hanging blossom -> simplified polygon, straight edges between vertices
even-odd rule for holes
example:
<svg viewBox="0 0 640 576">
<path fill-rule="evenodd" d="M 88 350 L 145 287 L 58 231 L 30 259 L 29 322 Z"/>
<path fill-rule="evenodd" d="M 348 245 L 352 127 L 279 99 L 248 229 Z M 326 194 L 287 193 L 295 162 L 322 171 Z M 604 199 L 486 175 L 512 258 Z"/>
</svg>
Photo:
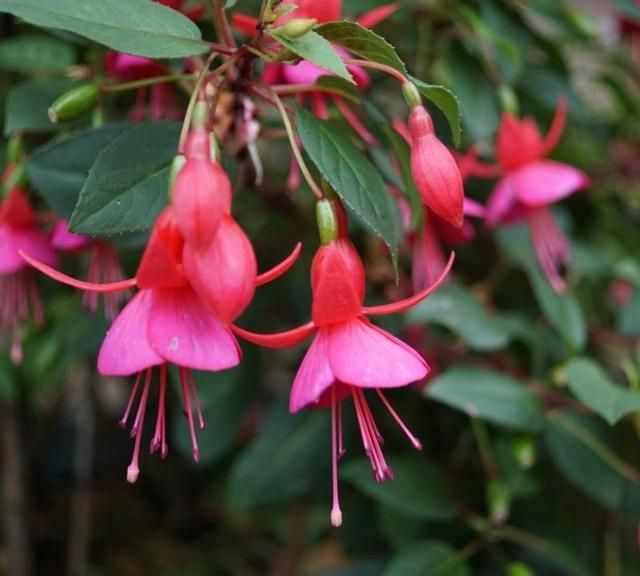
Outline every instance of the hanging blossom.
<svg viewBox="0 0 640 576">
<path fill-rule="evenodd" d="M 26 193 L 19 185 L 12 185 L 6 198 L 0 201 L 0 344 L 7 338 L 10 342 L 10 357 L 14 363 L 20 363 L 23 357 L 20 330 L 21 326 L 32 317 L 36 324 L 42 324 L 44 320 L 43 306 L 33 273 L 20 255 L 23 252 L 51 266 L 55 265 L 57 261 L 56 254 L 50 243 L 50 234 L 43 231 L 39 226 L 36 213 L 31 206 Z M 16 167 L 10 165 L 3 176 L 3 182 L 8 181 Z"/>
<path fill-rule="evenodd" d="M 53 229 L 51 240 L 51 244 L 54 249 L 63 252 L 75 253 L 82 252 L 90 252 L 90 258 L 87 281 L 93 284 L 116 283 L 125 279 L 117 252 L 111 245 L 105 242 L 69 232 L 67 220 L 58 219 Z M 128 299 L 129 293 L 125 291 L 104 293 L 104 313 L 107 320 L 112 321 L 117 315 L 121 305 Z M 83 297 L 83 305 L 92 312 L 97 312 L 100 294 L 88 290 Z"/>
<path fill-rule="evenodd" d="M 100 293 L 116 292 L 137 287 L 139 291 L 118 315 L 108 332 L 98 354 L 98 372 L 106 376 L 126 376 L 138 374 L 121 423 L 127 426 L 135 401 L 139 398 L 130 433 L 134 440 L 133 456 L 127 471 L 127 480 L 134 483 L 139 475 L 139 460 L 144 420 L 155 368 L 159 370 L 157 415 L 150 450 L 164 458 L 168 453 L 165 412 L 168 364 L 177 365 L 184 410 L 187 417 L 194 461 L 200 460 L 195 428 L 202 429 L 205 424 L 191 370 L 202 370 L 215 372 L 234 367 L 240 362 L 241 353 L 229 323 L 246 308 L 255 287 L 279 277 L 296 261 L 300 246 L 281 264 L 261 275 L 255 274 L 255 257 L 232 242 L 223 239 L 224 258 L 211 257 L 209 248 L 218 242 L 218 235 L 229 235 L 225 226 L 234 221 L 229 214 L 231 190 L 212 186 L 211 173 L 202 169 L 202 163 L 209 163 L 219 177 L 221 172 L 202 150 L 202 132 L 196 128 L 186 146 L 186 162 L 178 174 L 172 194 L 173 204 L 162 212 L 156 222 L 134 279 L 107 284 L 95 284 L 74 279 L 21 252 L 23 258 L 40 271 L 59 281 L 84 290 Z M 190 270 L 187 261 L 202 255 L 210 256 L 210 271 Z M 224 290 L 225 302 L 219 306 L 211 291 L 212 287 Z M 213 280 L 212 285 L 202 286 L 207 280 Z M 195 187 L 189 190 L 184 183 L 190 183 Z M 249 257 L 250 263 L 241 263 Z"/>
<path fill-rule="evenodd" d="M 567 104 L 565 99 L 561 99 L 557 105 L 556 112 L 547 136 L 543 139 L 533 118 L 519 119 L 507 113 L 503 116 L 497 135 L 496 154 L 501 176 L 487 203 L 486 221 L 491 226 L 513 223 L 524 219 L 529 227 L 538 263 L 556 292 L 566 291 L 566 284 L 559 271 L 570 261 L 570 246 L 568 240 L 558 225 L 550 209 L 551 205 L 588 186 L 591 182 L 585 173 L 566 164 L 544 158 L 557 146 L 566 124 Z"/>
<path fill-rule="evenodd" d="M 332 478 L 333 498 L 331 521 L 334 526 L 340 526 L 342 522 L 338 491 L 338 461 L 343 453 L 342 430 L 342 402 L 349 398 L 353 401 L 364 450 L 369 458 L 375 480 L 381 482 L 394 478 L 382 452 L 382 439 L 363 391 L 372 388 L 415 448 L 420 449 L 421 445 L 391 406 L 382 389 L 402 387 L 425 378 L 430 370 L 423 358 L 412 348 L 371 322 L 369 316 L 385 315 L 407 310 L 431 294 L 443 280 L 451 268 L 453 255 L 442 275 L 434 285 L 406 300 L 381 306 L 364 307 L 365 283 L 364 266 L 357 252 L 346 236 L 346 218 L 341 207 L 327 201 L 320 201 L 318 205 L 320 230 L 322 243 L 313 260 L 311 271 L 312 299 L 312 321 L 296 329 L 279 334 L 261 335 L 234 327 L 238 335 L 254 343 L 271 348 L 285 348 L 298 343 L 315 333 L 314 339 L 296 375 L 290 395 L 289 410 L 294 413 L 304 408 L 330 407 L 332 435 Z"/>
</svg>

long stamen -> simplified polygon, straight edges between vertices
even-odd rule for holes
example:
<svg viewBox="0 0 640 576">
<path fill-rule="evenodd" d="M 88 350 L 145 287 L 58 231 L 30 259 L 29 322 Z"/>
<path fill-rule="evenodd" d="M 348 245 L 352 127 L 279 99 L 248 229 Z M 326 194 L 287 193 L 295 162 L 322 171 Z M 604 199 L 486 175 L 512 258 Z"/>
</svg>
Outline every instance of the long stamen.
<svg viewBox="0 0 640 576">
<path fill-rule="evenodd" d="M 343 438 L 343 416 L 342 401 L 336 405 L 337 417 L 338 441 L 338 458 L 342 458 L 346 451 L 344 447 Z"/>
<path fill-rule="evenodd" d="M 338 461 L 339 457 L 338 450 L 338 418 L 336 400 L 335 385 L 333 385 L 331 395 L 331 433 L 332 455 L 332 489 L 333 499 L 331 512 L 330 516 L 331 520 L 331 524 L 335 527 L 341 526 L 342 522 L 342 513 L 339 502 L 338 481 Z"/>
<path fill-rule="evenodd" d="M 376 389 L 376 391 L 381 400 L 391 415 L 413 445 L 417 450 L 421 450 L 422 446 L 421 442 L 414 436 L 388 401 L 379 389 Z"/>
<path fill-rule="evenodd" d="M 139 462 L 140 448 L 143 430 L 144 419 L 151 381 L 152 370 L 148 368 L 146 375 L 144 387 L 134 425 L 135 433 L 135 441 L 134 450 L 131 462 L 127 470 L 127 481 L 130 483 L 135 483 L 139 476 Z"/>
<path fill-rule="evenodd" d="M 166 386 L 166 365 L 162 365 L 160 369 L 160 382 L 156 423 L 153 437 L 150 444 L 150 452 L 154 453 L 160 449 L 162 458 L 166 457 L 165 428 L 165 408 Z"/>
<path fill-rule="evenodd" d="M 187 370 L 182 367 L 179 368 L 180 377 L 180 384 L 182 392 L 184 406 L 187 416 L 192 447 L 192 454 L 195 462 L 199 462 L 200 456 L 197 440 L 191 403 L 188 390 L 188 380 L 189 376 Z"/>
<path fill-rule="evenodd" d="M 360 412 L 360 416 L 358 419 L 363 437 L 366 436 L 369 449 L 367 452 L 372 468 L 374 475 L 374 479 L 378 482 L 382 482 L 393 478 L 393 474 L 391 469 L 386 462 L 380 446 L 380 436 L 365 398 L 362 390 L 354 387 L 352 390 L 356 412 Z"/>
<path fill-rule="evenodd" d="M 130 395 L 124 414 L 120 420 L 119 424 L 122 428 L 126 427 L 129 415 L 134 401 L 137 394 L 137 392 L 141 379 L 143 373 L 141 372 L 137 375 L 134 386 Z"/>
<path fill-rule="evenodd" d="M 190 395 L 193 400 L 196 411 L 198 418 L 199 429 L 202 430 L 206 427 L 206 422 L 203 415 L 199 398 L 192 373 L 189 370 L 188 375 L 188 390 Z"/>
</svg>

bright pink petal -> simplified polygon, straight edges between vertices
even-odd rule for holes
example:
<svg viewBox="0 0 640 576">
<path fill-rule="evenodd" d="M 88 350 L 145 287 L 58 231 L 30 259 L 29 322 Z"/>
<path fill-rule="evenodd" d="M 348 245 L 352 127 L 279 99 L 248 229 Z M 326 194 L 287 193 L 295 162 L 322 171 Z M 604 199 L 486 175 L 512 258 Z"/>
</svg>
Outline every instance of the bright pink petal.
<svg viewBox="0 0 640 576">
<path fill-rule="evenodd" d="M 413 349 L 387 332 L 362 319 L 358 319 L 331 327 L 329 345 L 329 354 L 331 369 L 339 381 L 355 386 L 367 388 L 384 388 L 404 386 L 424 378 L 428 372 L 428 366 L 421 356 Z"/>
<path fill-rule="evenodd" d="M 107 333 L 98 356 L 98 370 L 102 375 L 111 376 L 124 376 L 136 373 L 150 367 L 164 363 L 164 359 L 152 347 L 147 336 L 148 326 L 154 295 L 154 290 L 140 290 L 120 313 Z"/>
<path fill-rule="evenodd" d="M 334 383 L 336 379 L 329 363 L 329 345 L 330 337 L 329 330 L 320 330 L 313 341 L 302 362 L 295 378 L 290 395 L 289 410 L 294 413 L 307 406 L 318 402 L 323 393 Z"/>
<path fill-rule="evenodd" d="M 294 84 L 314 84 L 320 77 L 329 74 L 326 70 L 314 64 L 307 61 L 302 61 L 295 65 L 284 65 L 282 72 L 287 83 Z"/>
<path fill-rule="evenodd" d="M 68 224 L 64 219 L 59 219 L 56 223 L 54 227 L 51 240 L 51 244 L 55 249 L 65 251 L 72 251 L 85 249 L 91 245 L 92 241 L 91 239 L 83 235 L 71 233 L 68 228 Z"/>
<path fill-rule="evenodd" d="M 149 342 L 156 352 L 166 360 L 180 366 L 198 370 L 217 371 L 236 366 L 240 361 L 240 352 L 234 336 L 229 329 L 225 328 L 218 319 L 204 307 L 191 288 L 178 288 L 176 289 L 159 289 L 155 290 L 147 331 Z"/>
<path fill-rule="evenodd" d="M 489 226 L 493 227 L 505 219 L 509 213 L 515 207 L 516 199 L 511 174 L 509 174 L 500 179 L 489 198 L 486 208 L 485 219 Z"/>
<path fill-rule="evenodd" d="M 14 242 L 17 249 L 25 254 L 42 262 L 53 267 L 57 262 L 57 258 L 55 252 L 50 244 L 50 238 L 48 234 L 35 229 L 14 230 Z"/>
<path fill-rule="evenodd" d="M 13 229 L 8 226 L 0 224 L 0 274 L 11 274 L 25 267 L 26 265 L 15 246 Z"/>
<path fill-rule="evenodd" d="M 527 165 L 513 172 L 509 176 L 517 199 L 524 204 L 531 207 L 536 207 L 551 204 L 589 185 L 589 179 L 586 174 L 568 165 L 550 160 L 540 160 Z"/>
<path fill-rule="evenodd" d="M 486 210 L 484 206 L 472 199 L 465 197 L 463 207 L 463 211 L 465 216 L 469 216 L 479 218 L 484 218 L 485 216 Z"/>
</svg>

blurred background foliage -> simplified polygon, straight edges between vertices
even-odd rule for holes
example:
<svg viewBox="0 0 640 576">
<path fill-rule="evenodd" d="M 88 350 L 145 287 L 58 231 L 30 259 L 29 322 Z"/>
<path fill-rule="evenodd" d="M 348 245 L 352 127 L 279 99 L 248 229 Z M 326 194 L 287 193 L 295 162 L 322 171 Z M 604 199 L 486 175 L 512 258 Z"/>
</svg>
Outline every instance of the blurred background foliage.
<svg viewBox="0 0 640 576">
<path fill-rule="evenodd" d="M 559 95 L 567 95 L 570 105 L 569 129 L 554 156 L 590 173 L 593 187 L 564 203 L 558 213 L 573 245 L 569 295 L 557 296 L 539 273 L 526 232 L 515 226 L 493 235 L 481 227 L 475 242 L 459 249 L 454 281 L 405 316 L 384 320 L 426 355 L 436 374 L 430 381 L 389 395 L 425 445 L 422 453 L 411 453 L 388 419 L 378 418 L 396 479 L 380 486 L 373 483 L 354 429 L 347 430 L 347 456 L 342 467 L 344 527 L 332 530 L 327 517 L 330 494 L 329 419 L 323 411 L 288 415 L 285 399 L 303 348 L 274 353 L 243 344 L 245 358 L 238 370 L 196 376 L 208 425 L 201 435 L 202 460 L 195 466 L 180 412 L 171 413 L 171 454 L 166 461 L 144 456 L 142 476 L 134 487 L 124 481 L 132 442 L 116 424 L 132 383 L 97 377 L 93 363 L 107 323 L 79 307 L 80 295 L 46 280 L 39 281 L 47 307 L 46 326 L 25 329 L 25 363 L 13 366 L 5 349 L 0 352 L 0 419 L 4 497 L 1 509 L 6 532 L 27 534 L 32 574 L 200 576 L 464 576 L 468 575 L 629 576 L 640 574 L 638 531 L 640 519 L 640 137 L 640 31 L 628 25 L 640 21 L 640 9 L 632 0 L 602 1 L 529 0 L 401 0 L 402 8 L 377 30 L 395 45 L 415 77 L 453 89 L 463 110 L 463 144 L 490 158 L 502 109 L 514 105 L 548 127 Z M 69 34 L 37 29 L 3 15 L 1 22 L 0 61 L 5 137 L 16 132 L 28 133 L 29 176 L 44 205 L 68 213 L 98 152 L 119 132 L 82 140 L 81 126 L 51 125 L 45 114 L 50 102 L 72 84 L 82 67 L 96 61 L 102 49 Z M 243 176 L 243 159 L 227 165 L 245 184 L 237 201 L 237 216 L 254 242 L 263 270 L 288 251 L 295 238 L 306 245 L 302 259 L 285 278 L 261 290 L 239 324 L 269 331 L 288 328 L 309 319 L 309 262 L 316 244 L 312 196 L 304 189 L 291 196 L 283 188 L 290 156 L 285 145 L 269 143 L 260 150 L 269 176 L 257 189 Z M 401 285 L 395 286 L 391 264 L 380 244 L 355 226 L 354 237 L 366 259 L 371 303 L 408 294 L 408 254 L 401 255 Z M 366 96 L 371 127 L 407 114 L 395 84 L 378 75 Z M 134 271 L 144 236 L 117 239 L 128 272 Z M 109 103 L 109 120 L 126 119 L 131 101 L 119 96 Z M 381 4 L 374 0 L 344 0 L 347 17 Z M 472 180 L 466 194 L 484 203 L 491 185 Z M 259 2 L 238 0 L 232 8 L 252 14 Z M 448 138 L 447 122 L 434 110 L 440 136 Z M 0 572 L 9 552 L 6 538 L 0 546 Z M 388 149 L 370 153 L 384 164 Z"/>
</svg>

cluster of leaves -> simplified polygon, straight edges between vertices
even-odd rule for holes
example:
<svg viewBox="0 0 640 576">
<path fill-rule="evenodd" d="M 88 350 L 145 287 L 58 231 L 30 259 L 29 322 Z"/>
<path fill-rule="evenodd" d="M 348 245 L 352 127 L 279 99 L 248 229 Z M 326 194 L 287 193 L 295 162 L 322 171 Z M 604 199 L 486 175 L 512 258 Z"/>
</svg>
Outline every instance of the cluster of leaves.
<svg viewBox="0 0 640 576">
<path fill-rule="evenodd" d="M 338 120 L 322 122 L 301 108 L 295 118 L 305 152 L 362 225 L 354 233 L 367 256 L 372 299 L 397 292 L 395 271 L 370 231 L 383 238 L 403 277 L 407 269 L 396 210 L 386 190 L 391 183 L 415 200 L 407 168 L 408 149 L 390 128 L 393 117 L 405 113 L 395 85 L 380 77 L 365 96 L 352 88 L 341 61 L 325 51 L 325 41 L 433 83 L 415 82 L 431 106 L 441 135 L 451 134 L 451 143 L 489 153 L 503 107 L 516 100 L 522 110 L 547 123 L 559 95 L 569 96 L 571 125 L 557 156 L 593 174 L 594 186 L 559 213 L 573 246 L 569 294 L 556 295 L 538 270 L 526 232 L 516 227 L 481 236 L 459 252 L 456 279 L 389 328 L 413 336 L 438 373 L 426 386 L 394 394 L 394 399 L 426 446 L 423 454 L 411 454 L 381 423 L 396 480 L 380 485 L 373 483 L 365 460 L 356 456 L 357 434 L 347 429 L 348 454 L 341 471 L 345 484 L 345 526 L 336 533 L 327 528 L 329 422 L 323 411 L 289 416 L 284 401 L 300 354 L 272 354 L 248 347 L 241 369 L 196 377 L 208 426 L 202 436 L 202 461 L 190 466 L 187 434 L 176 424 L 172 443 L 181 454 L 148 471 L 141 484 L 124 493 L 122 471 L 128 447 L 127 438 L 110 429 L 113 412 L 109 391 L 123 391 L 121 384 L 86 376 L 92 387 L 90 402 L 101 421 L 94 439 L 95 563 L 104 573 L 289 574 L 324 576 L 528 575 L 633 575 L 639 570 L 635 531 L 640 519 L 640 419 L 640 359 L 639 160 L 637 67 L 622 44 L 608 47 L 597 35 L 594 22 L 564 1 L 407 0 L 381 32 L 391 43 L 349 21 L 321 25 L 303 43 L 272 33 L 290 50 L 338 74 L 319 80 L 361 106 L 382 146 L 363 150 Z M 105 47 L 158 59 L 174 59 L 206 53 L 200 29 L 182 16 L 143 0 L 131 0 L 125 12 L 119 0 L 0 0 L 0 9 L 17 17 L 0 46 L 4 93 L 4 135 L 25 134 L 29 144 L 27 175 L 44 205 L 70 221 L 73 231 L 109 238 L 133 267 L 154 219 L 166 203 L 169 168 L 181 126 L 170 121 L 132 125 L 126 121 L 130 100 L 117 94 L 105 98 L 106 124 L 53 125 L 46 115 L 50 102 L 76 84 L 65 72 L 97 63 Z M 73 488 L 71 425 L 66 407 L 77 373 L 92 362 L 106 326 L 81 310 L 76 295 L 44 283 L 48 308 L 47 326 L 28 335 L 21 368 L 0 355 L 0 396 L 27 419 L 39 524 L 37 543 L 45 550 L 61 545 L 53 526 L 65 526 L 65 512 L 52 502 L 52 490 Z M 286 195 L 287 148 L 269 143 L 262 152 L 270 174 L 283 176 L 256 188 L 247 177 L 247 159 L 225 157 L 225 167 L 246 185 L 238 191 L 237 216 L 252 237 L 265 267 L 296 238 L 315 247 L 311 197 L 305 190 Z M 308 267 L 300 265 L 288 278 L 263 291 L 242 319 L 243 325 L 270 329 L 306 321 L 309 308 Z M 621 0 L 602 3 L 640 21 L 637 5 Z M 374 0 L 345 0 L 351 15 L 376 5 Z M 473 182 L 466 193 L 483 202 L 489 189 Z M 611 293 L 620 284 L 632 295 L 620 304 Z M 246 0 L 233 8 L 257 12 L 257 3 Z M 88 432 L 78 425 L 75 442 Z M 42 563 L 57 563 L 43 553 Z"/>
</svg>

